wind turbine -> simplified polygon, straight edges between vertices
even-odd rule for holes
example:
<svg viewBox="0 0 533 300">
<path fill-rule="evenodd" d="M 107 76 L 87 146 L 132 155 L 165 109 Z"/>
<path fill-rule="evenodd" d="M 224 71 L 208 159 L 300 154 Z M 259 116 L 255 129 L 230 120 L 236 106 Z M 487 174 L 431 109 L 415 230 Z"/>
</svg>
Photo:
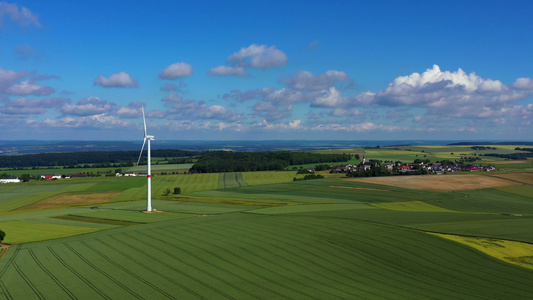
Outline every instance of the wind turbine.
<svg viewBox="0 0 533 300">
<path fill-rule="evenodd" d="M 147 130 L 144 109 L 142 105 L 142 110 L 144 130 L 144 138 L 143 143 L 137 164 L 138 165 L 140 161 L 144 147 L 144 146 L 148 140 L 147 147 L 147 207 L 146 211 L 150 212 L 152 211 L 151 200 L 151 153 L 150 140 L 154 140 L 154 136 L 150 135 L 147 134 Z"/>
</svg>

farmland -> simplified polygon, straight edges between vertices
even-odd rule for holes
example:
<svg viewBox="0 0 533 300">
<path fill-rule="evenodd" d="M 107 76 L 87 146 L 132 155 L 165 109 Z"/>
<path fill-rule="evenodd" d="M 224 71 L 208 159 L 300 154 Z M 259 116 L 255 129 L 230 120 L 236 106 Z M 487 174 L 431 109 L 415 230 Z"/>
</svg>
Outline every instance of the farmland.
<svg viewBox="0 0 533 300">
<path fill-rule="evenodd" d="M 380 177 L 365 179 L 355 179 L 334 175 L 318 180 L 293 181 L 296 171 L 279 171 L 157 175 L 153 177 L 152 190 L 156 212 L 145 214 L 146 177 L 102 177 L 0 185 L 0 229 L 7 233 L 3 243 L 13 246 L 4 250 L 0 265 L 0 297 L 7 299 L 121 299 L 125 298 L 158 299 L 181 298 L 202 299 L 383 299 L 526 299 L 533 293 L 533 248 L 533 198 L 531 165 L 530 160 L 510 165 L 514 172 L 449 175 Z M 412 154 L 397 150 L 366 150 L 367 159 L 374 155 L 393 160 L 410 159 Z M 406 152 L 443 157 L 452 149 L 446 149 L 437 155 L 436 147 L 420 147 Z M 166 189 L 181 188 L 181 194 L 163 195 Z M 466 148 L 462 148 L 454 151 L 465 154 Z"/>
</svg>

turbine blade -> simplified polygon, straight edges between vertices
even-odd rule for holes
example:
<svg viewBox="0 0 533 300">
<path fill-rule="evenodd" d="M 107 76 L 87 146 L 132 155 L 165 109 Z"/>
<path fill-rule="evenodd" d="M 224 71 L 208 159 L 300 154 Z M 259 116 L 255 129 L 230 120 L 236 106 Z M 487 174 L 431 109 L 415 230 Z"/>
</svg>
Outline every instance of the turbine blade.
<svg viewBox="0 0 533 300">
<path fill-rule="evenodd" d="M 139 156 L 138 160 L 137 165 L 138 166 L 143 152 L 146 141 L 146 136 L 143 141 L 143 143 Z"/>
<path fill-rule="evenodd" d="M 143 124 L 144 126 L 144 136 L 146 139 L 147 134 L 147 130 L 145 116 L 144 108 L 142 105 Z"/>
</svg>

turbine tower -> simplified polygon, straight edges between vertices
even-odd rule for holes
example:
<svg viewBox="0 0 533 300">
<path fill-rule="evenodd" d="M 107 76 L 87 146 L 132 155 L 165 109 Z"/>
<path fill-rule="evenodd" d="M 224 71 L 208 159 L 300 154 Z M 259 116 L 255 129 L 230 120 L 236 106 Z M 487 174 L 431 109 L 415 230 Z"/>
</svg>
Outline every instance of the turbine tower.
<svg viewBox="0 0 533 300">
<path fill-rule="evenodd" d="M 138 165 L 140 161 L 144 147 L 144 146 L 148 140 L 147 147 L 147 207 L 146 211 L 150 212 L 152 211 L 151 200 L 151 149 L 150 140 L 154 140 L 154 136 L 150 135 L 147 134 L 147 130 L 144 109 L 142 105 L 142 110 L 144 130 L 144 138 L 143 143 L 137 164 Z"/>
</svg>

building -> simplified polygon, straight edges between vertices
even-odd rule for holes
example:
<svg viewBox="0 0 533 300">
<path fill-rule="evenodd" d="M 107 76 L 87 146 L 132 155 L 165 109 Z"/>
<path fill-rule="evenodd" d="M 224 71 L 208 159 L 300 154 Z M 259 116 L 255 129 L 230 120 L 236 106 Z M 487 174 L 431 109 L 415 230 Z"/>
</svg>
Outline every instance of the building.
<svg viewBox="0 0 533 300">
<path fill-rule="evenodd" d="M 4 178 L 0 179 L 0 183 L 19 183 L 23 181 L 17 177 L 6 177 L 8 178 Z"/>
<path fill-rule="evenodd" d="M 62 179 L 62 176 L 59 174 L 49 175 L 51 174 L 41 174 L 40 177 L 41 179 L 48 180 Z"/>
</svg>

